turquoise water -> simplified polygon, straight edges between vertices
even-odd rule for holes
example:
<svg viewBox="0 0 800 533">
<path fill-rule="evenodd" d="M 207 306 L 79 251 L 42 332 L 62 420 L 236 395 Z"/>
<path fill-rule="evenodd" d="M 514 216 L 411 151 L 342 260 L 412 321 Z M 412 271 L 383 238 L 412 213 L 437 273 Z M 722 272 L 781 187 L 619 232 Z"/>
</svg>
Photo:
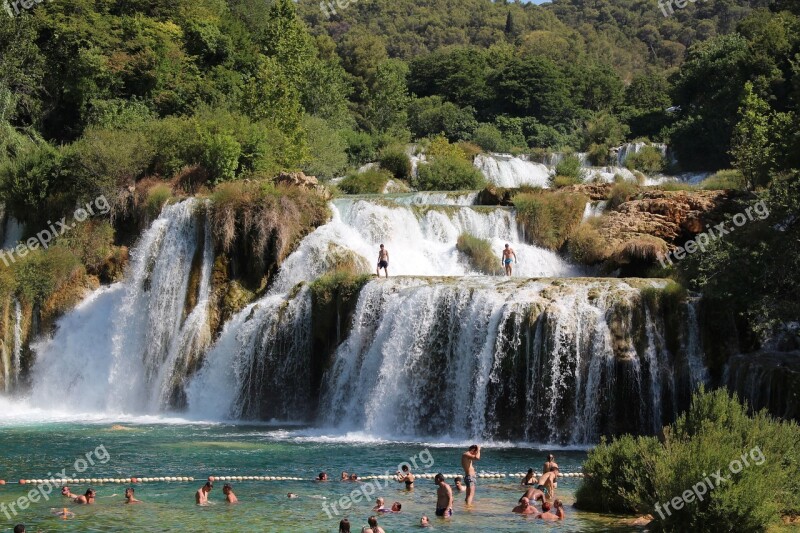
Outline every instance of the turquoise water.
<svg viewBox="0 0 800 533">
<path fill-rule="evenodd" d="M 435 487 L 431 479 L 419 479 L 413 492 L 406 492 L 399 483 L 382 481 L 365 490 L 377 493 L 336 517 L 329 506 L 363 485 L 336 481 L 342 469 L 362 476 L 394 473 L 401 462 L 416 459 L 416 473 L 431 472 L 457 473 L 463 443 L 385 442 L 357 434 L 332 436 L 311 428 L 209 424 L 124 424 L 124 430 L 109 422 L 87 424 L 15 422 L 2 428 L 0 479 L 42 478 L 65 467 L 69 477 L 110 477 L 115 478 L 177 476 L 194 477 L 194 482 L 156 482 L 136 485 L 136 496 L 145 503 L 135 506 L 123 505 L 124 484 L 92 484 L 98 494 L 96 506 L 77 506 L 54 490 L 48 501 L 33 503 L 10 521 L 0 512 L 6 532 L 16 523 L 25 523 L 30 531 L 337 531 L 340 517 L 348 517 L 357 532 L 365 524 L 377 495 L 403 504 L 403 513 L 379 518 L 386 532 L 420 531 L 416 524 L 424 513 L 433 519 L 434 531 L 607 531 L 622 524 L 619 519 L 578 512 L 570 508 L 579 480 L 563 478 L 557 495 L 565 501 L 569 515 L 563 523 L 547 524 L 509 512 L 522 492 L 517 479 L 479 479 L 475 507 L 465 511 L 463 498 L 456 495 L 455 516 L 449 521 L 434 518 Z M 500 445 L 485 447 L 478 471 L 510 473 L 540 467 L 549 449 Z M 215 505 L 200 508 L 194 505 L 194 494 L 208 475 L 275 476 L 302 477 L 305 481 L 232 481 L 240 503 L 234 506 L 223 503 L 222 482 L 217 482 L 209 498 Z M 563 472 L 577 472 L 586 452 L 578 450 L 553 450 Z M 0 502 L 8 506 L 31 488 L 9 483 L 0 488 Z M 73 474 L 76 460 L 89 454 L 95 464 L 81 474 Z M 64 521 L 52 515 L 50 509 L 68 507 L 75 517 Z M 334 481 L 320 484 L 311 480 L 321 471 L 327 471 Z M 88 484 L 71 484 L 72 492 L 83 493 Z M 287 499 L 288 491 L 299 495 L 299 499 Z"/>
</svg>

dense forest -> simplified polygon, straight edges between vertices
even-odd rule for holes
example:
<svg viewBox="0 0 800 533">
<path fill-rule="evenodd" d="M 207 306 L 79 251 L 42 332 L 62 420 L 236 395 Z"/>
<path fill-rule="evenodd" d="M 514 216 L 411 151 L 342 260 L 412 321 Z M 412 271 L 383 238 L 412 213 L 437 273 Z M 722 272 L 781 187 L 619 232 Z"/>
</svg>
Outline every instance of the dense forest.
<svg viewBox="0 0 800 533">
<path fill-rule="evenodd" d="M 686 283 L 736 306 L 739 312 L 777 320 L 797 316 L 798 286 L 788 273 L 796 271 L 800 120 L 800 11 L 796 2 L 720 0 L 693 3 L 666 15 L 654 1 L 560 0 L 542 6 L 484 0 L 356 0 L 341 3 L 246 0 L 55 0 L 0 18 L 0 194 L 8 212 L 21 221 L 38 225 L 101 193 L 109 197 L 114 216 L 124 216 L 138 200 L 156 205 L 165 193 L 158 183 L 181 184 L 189 193 L 240 179 L 267 183 L 282 171 L 302 170 L 325 180 L 377 159 L 397 177 L 408 178 L 408 168 L 398 155 L 410 141 L 430 146 L 432 159 L 413 186 L 432 189 L 468 187 L 481 183 L 468 158 L 479 150 L 521 153 L 540 151 L 586 151 L 596 165 L 609 163 L 609 149 L 626 141 L 642 139 L 669 143 L 678 159 L 674 171 L 738 168 L 744 177 L 742 186 L 770 198 L 779 217 L 772 224 L 739 233 L 714 252 L 681 266 Z M 99 231 L 108 246 L 114 232 Z"/>
</svg>

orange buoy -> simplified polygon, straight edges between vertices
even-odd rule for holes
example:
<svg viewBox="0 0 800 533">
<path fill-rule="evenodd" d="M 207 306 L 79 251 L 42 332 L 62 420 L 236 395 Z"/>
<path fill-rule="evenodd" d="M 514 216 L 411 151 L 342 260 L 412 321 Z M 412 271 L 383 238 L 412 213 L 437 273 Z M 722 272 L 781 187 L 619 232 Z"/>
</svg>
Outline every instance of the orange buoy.
<svg viewBox="0 0 800 533">
<path fill-rule="evenodd" d="M 209 482 L 214 482 L 215 480 L 214 476 L 209 476 L 208 479 Z"/>
<path fill-rule="evenodd" d="M 134 477 L 131 477 L 130 479 L 131 483 L 138 483 L 138 478 Z"/>
<path fill-rule="evenodd" d="M 6 483 L 6 481 L 1 479 L 0 480 L 0 486 L 5 485 Z"/>
<path fill-rule="evenodd" d="M 20 481 L 19 479 L 19 484 L 23 485 L 26 484 L 27 484 L 27 480 L 25 480 L 21 479 Z"/>
</svg>

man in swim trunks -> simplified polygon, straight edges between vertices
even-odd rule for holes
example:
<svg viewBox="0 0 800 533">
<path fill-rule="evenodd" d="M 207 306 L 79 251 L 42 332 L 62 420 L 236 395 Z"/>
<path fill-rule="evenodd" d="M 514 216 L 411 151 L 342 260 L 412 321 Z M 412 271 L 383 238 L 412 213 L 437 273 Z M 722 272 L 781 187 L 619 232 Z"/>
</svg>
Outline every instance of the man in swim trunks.
<svg viewBox="0 0 800 533">
<path fill-rule="evenodd" d="M 546 499 L 545 497 L 545 493 L 541 490 L 535 486 L 530 486 L 526 491 L 522 498 L 520 498 L 520 503 L 523 498 L 528 498 L 529 501 L 534 502 L 538 500 L 544 503 Z"/>
<path fill-rule="evenodd" d="M 546 461 L 543 466 L 543 473 L 549 472 L 554 468 L 558 468 L 558 464 L 556 463 L 553 455 L 549 454 Z M 554 489 L 557 489 L 557 478 L 554 482 Z"/>
<path fill-rule="evenodd" d="M 513 261 L 517 263 L 517 257 L 514 251 L 507 242 L 504 249 L 502 253 L 502 262 L 505 268 L 505 272 L 507 276 L 512 276 L 512 255 L 513 257 Z"/>
<path fill-rule="evenodd" d="M 131 487 L 125 489 L 125 504 L 134 504 L 141 503 L 141 501 L 135 498 L 134 495 L 135 489 Z"/>
<path fill-rule="evenodd" d="M 550 471 L 543 474 L 538 480 L 536 488 L 543 492 L 547 500 L 553 500 L 555 489 L 554 485 L 558 475 L 558 467 L 553 467 Z"/>
<path fill-rule="evenodd" d="M 388 250 L 385 249 L 384 244 L 380 244 L 380 248 L 378 258 L 377 272 L 377 276 L 380 277 L 380 271 L 382 267 L 385 272 L 387 278 L 389 277 L 388 273 L 389 255 Z"/>
<path fill-rule="evenodd" d="M 437 493 L 436 516 L 447 518 L 451 517 L 453 513 L 453 496 L 451 487 L 446 483 L 443 475 L 440 473 L 435 476 L 434 482 L 438 486 Z"/>
<path fill-rule="evenodd" d="M 529 499 L 523 496 L 520 501 L 518 506 L 514 507 L 512 511 L 513 513 L 522 514 L 538 514 L 537 509 L 532 505 L 530 503 Z"/>
<path fill-rule="evenodd" d="M 196 493 L 196 504 L 204 506 L 208 504 L 208 495 L 213 488 L 213 484 L 209 481 L 204 484 Z"/>
<path fill-rule="evenodd" d="M 476 489 L 476 473 L 473 464 L 474 461 L 480 460 L 480 447 L 474 443 L 467 451 L 462 454 L 461 463 L 465 473 L 466 496 L 465 501 L 467 505 L 471 505 Z"/>
<path fill-rule="evenodd" d="M 396 473 L 396 480 L 400 483 L 405 483 L 406 490 L 412 490 L 414 485 L 415 477 L 411 472 L 408 465 L 402 465 L 401 470 Z"/>
</svg>

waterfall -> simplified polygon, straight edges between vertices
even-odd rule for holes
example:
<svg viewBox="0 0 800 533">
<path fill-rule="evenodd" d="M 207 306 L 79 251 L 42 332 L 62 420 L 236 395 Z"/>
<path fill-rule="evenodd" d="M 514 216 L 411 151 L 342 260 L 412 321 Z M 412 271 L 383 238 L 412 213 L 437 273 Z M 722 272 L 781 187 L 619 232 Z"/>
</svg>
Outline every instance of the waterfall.
<svg viewBox="0 0 800 533">
<path fill-rule="evenodd" d="M 311 298 L 306 286 L 294 295 L 270 295 L 248 306 L 229 321 L 219 339 L 207 355 L 207 362 L 192 382 L 187 393 L 190 414 L 199 417 L 212 417 L 218 419 L 257 419 L 308 420 L 316 400 L 310 389 L 311 357 Z"/>
<path fill-rule="evenodd" d="M 474 205 L 480 193 L 476 191 L 454 192 L 439 192 L 421 191 L 415 193 L 389 196 L 388 198 L 402 205 L 443 205 L 466 206 Z"/>
<path fill-rule="evenodd" d="M 619 167 L 624 167 L 627 160 L 630 156 L 639 153 L 644 147 L 649 146 L 657 149 L 665 159 L 668 157 L 668 148 L 666 144 L 660 143 L 655 143 L 637 142 L 635 143 L 627 143 L 615 148 L 617 157 L 616 165 Z"/>
<path fill-rule="evenodd" d="M 6 250 L 14 248 L 21 241 L 24 234 L 24 224 L 20 222 L 15 218 L 11 216 L 8 216 L 5 221 L 2 243 L 2 249 Z"/>
<path fill-rule="evenodd" d="M 361 292 L 350 337 L 338 348 L 332 366 L 325 377 L 320 407 L 322 420 L 327 424 L 383 436 L 426 435 L 481 439 L 523 439 L 536 442 L 591 443 L 608 433 L 652 431 L 674 414 L 679 394 L 669 372 L 686 368 L 666 346 L 665 338 L 680 336 L 665 325 L 662 308 L 642 301 L 641 290 L 620 280 L 572 280 L 567 285 L 557 280 L 502 281 L 482 278 L 456 280 L 405 278 L 369 283 Z"/>
<path fill-rule="evenodd" d="M 484 175 L 489 182 L 500 187 L 511 188 L 517 188 L 523 186 L 548 187 L 551 174 L 550 170 L 543 164 L 532 162 L 525 158 L 502 154 L 480 154 L 475 157 L 474 164 Z"/>
<path fill-rule="evenodd" d="M 18 384 L 19 380 L 19 375 L 21 367 L 22 339 L 22 312 L 21 305 L 18 299 L 14 299 L 14 320 L 13 343 L 13 360 L 12 364 L 13 380 L 14 384 Z"/>
<path fill-rule="evenodd" d="M 506 242 L 511 243 L 520 261 L 515 267 L 515 275 L 523 277 L 558 277 L 581 275 L 580 270 L 561 259 L 557 254 L 536 246 L 525 244 L 512 209 L 504 208 L 467 207 L 403 206 L 372 202 L 360 199 L 339 199 L 332 203 L 333 218 L 329 223 L 317 229 L 300 243 L 299 247 L 283 264 L 275 286 L 276 290 L 285 292 L 298 283 L 312 280 L 333 267 L 343 253 L 355 254 L 366 266 L 369 273 L 376 264 L 378 245 L 384 243 L 390 254 L 390 275 L 433 276 L 437 275 L 456 276 L 468 275 L 472 273 L 468 263 L 455 247 L 458 236 L 465 232 L 489 241 L 498 254 L 498 270 L 500 266 L 500 252 Z"/>
<path fill-rule="evenodd" d="M 201 202 L 191 199 L 164 208 L 160 216 L 143 235 L 131 253 L 131 262 L 122 282 L 96 290 L 72 311 L 60 319 L 53 337 L 39 341 L 34 347 L 37 357 L 32 373 L 31 401 L 45 408 L 61 405 L 65 394 L 70 400 L 70 408 L 75 410 L 135 413 L 151 412 L 167 407 L 168 396 L 180 395 L 180 369 L 186 367 L 210 339 L 205 318 L 213 256 L 208 224 L 204 222 L 204 207 Z M 188 293 L 194 262 L 198 262 L 200 277 L 196 305 L 190 310 L 186 310 Z"/>
<path fill-rule="evenodd" d="M 582 221 L 585 222 L 592 218 L 600 217 L 604 212 L 608 203 L 607 201 L 588 201 L 585 207 L 583 216 Z"/>
</svg>

